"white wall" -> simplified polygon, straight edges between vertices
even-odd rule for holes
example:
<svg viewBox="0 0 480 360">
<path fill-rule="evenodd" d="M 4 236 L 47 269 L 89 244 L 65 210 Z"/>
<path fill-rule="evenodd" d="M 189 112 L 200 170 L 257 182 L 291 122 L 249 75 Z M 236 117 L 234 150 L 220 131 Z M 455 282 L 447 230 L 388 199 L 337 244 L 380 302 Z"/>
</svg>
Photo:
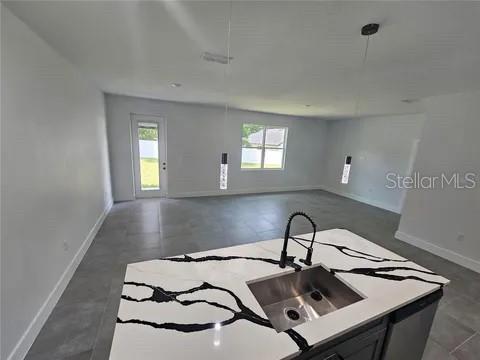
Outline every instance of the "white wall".
<svg viewBox="0 0 480 360">
<path fill-rule="evenodd" d="M 480 92 L 474 93 L 457 94 L 430 98 L 425 101 L 426 120 L 418 150 L 414 171 L 424 176 L 439 176 L 442 172 L 446 174 L 472 172 L 477 173 L 477 188 L 469 190 L 465 189 L 461 190 L 450 187 L 425 190 L 420 189 L 408 191 L 404 209 L 396 236 L 400 239 L 411 243 L 465 266 L 480 272 L 480 245 L 478 228 L 480 217 L 480 110 Z M 464 239 L 460 241 L 456 239 L 460 233 L 464 235 Z"/>
<path fill-rule="evenodd" d="M 1 96 L 2 103 L 1 114 L 1 214 L 1 359 L 21 359 L 27 351 L 70 278 L 96 230 L 95 226 L 111 202 L 103 95 L 86 82 L 81 74 L 1 4 L 2 8 L 1 27 Z"/>
<path fill-rule="evenodd" d="M 419 138 L 424 117 L 421 113 L 416 115 L 391 116 L 344 120 L 333 120 L 328 122 L 327 129 L 327 136 L 328 140 L 327 153 L 325 189 L 376 206 L 400 213 L 403 190 L 387 189 L 386 173 L 393 172 L 405 175 L 408 169 L 411 156 L 413 143 Z M 347 155 L 352 155 L 352 163 L 349 184 L 341 184 L 340 180 L 342 175 L 344 160 Z"/>
<path fill-rule="evenodd" d="M 230 111 L 229 120 L 224 132 L 224 109 L 219 107 L 186 104 L 113 95 L 106 95 L 107 117 L 113 192 L 115 201 L 134 199 L 134 188 L 131 158 L 130 113 L 157 115 L 164 117 L 167 123 L 168 196 L 210 195 L 219 193 L 219 167 L 221 152 L 229 152 L 229 193 L 313 188 L 322 185 L 326 126 L 326 121 L 311 119 L 301 119 L 292 117 L 235 110 Z M 275 125 L 284 125 L 288 127 L 288 139 L 285 170 L 248 171 L 240 170 L 241 152 L 241 127 L 244 122 Z M 225 145 L 222 137 L 226 133 Z"/>
</svg>

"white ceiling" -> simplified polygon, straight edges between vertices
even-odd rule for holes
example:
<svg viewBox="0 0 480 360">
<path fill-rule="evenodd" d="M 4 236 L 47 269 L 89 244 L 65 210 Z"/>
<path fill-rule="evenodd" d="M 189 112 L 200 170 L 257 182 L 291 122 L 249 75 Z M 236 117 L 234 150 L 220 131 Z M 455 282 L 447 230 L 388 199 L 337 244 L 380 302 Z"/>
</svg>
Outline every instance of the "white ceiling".
<svg viewBox="0 0 480 360">
<path fill-rule="evenodd" d="M 231 107 L 276 113 L 333 118 L 349 117 L 354 114 L 356 97 L 362 79 L 358 115 L 372 115 L 417 112 L 421 103 L 404 104 L 401 99 L 416 99 L 441 94 L 480 89 L 480 2 L 413 2 L 387 1 L 377 2 L 233 1 L 231 31 L 231 54 L 234 58 L 230 66 L 229 80 L 225 82 L 225 65 L 206 62 L 201 58 L 203 51 L 226 54 L 226 39 L 229 3 L 225 1 L 162 2 L 157 1 L 7 1 L 7 6 L 70 61 L 76 64 L 106 92 L 187 102 L 221 104 L 228 98 Z M 365 73 L 360 70 L 366 38 L 360 36 L 361 26 L 370 22 L 380 22 L 380 32 L 371 38 Z M 181 83 L 183 87 L 173 88 L 170 83 Z"/>
</svg>

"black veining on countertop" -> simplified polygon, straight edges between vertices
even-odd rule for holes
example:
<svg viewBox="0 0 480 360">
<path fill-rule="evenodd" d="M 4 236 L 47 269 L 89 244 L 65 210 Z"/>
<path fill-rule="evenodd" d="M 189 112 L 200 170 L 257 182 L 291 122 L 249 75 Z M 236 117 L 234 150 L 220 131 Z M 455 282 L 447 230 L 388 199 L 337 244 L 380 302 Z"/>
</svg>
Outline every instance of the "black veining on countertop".
<svg viewBox="0 0 480 360">
<path fill-rule="evenodd" d="M 233 323 L 239 320 L 246 320 L 258 325 L 273 329 L 273 327 L 268 319 L 263 318 L 244 305 L 238 296 L 230 290 L 204 282 L 200 285 L 190 289 L 179 291 L 170 291 L 157 286 L 150 285 L 145 283 L 134 282 L 128 281 L 123 284 L 128 285 L 152 288 L 153 292 L 150 297 L 139 299 L 133 298 L 126 295 L 122 295 L 122 299 L 129 301 L 140 302 L 147 302 L 149 301 L 158 303 L 171 302 L 176 302 L 184 306 L 201 303 L 223 309 L 232 312 L 233 316 L 229 319 L 218 322 L 222 327 Z M 126 324 L 136 324 L 148 326 L 159 329 L 174 330 L 186 333 L 201 331 L 214 328 L 217 323 L 199 323 L 181 324 L 169 322 L 165 323 L 158 323 L 146 320 L 133 319 L 125 320 L 117 318 L 117 323 Z M 177 299 L 180 295 L 190 294 L 203 290 L 216 290 L 224 292 L 231 296 L 240 310 L 236 310 L 226 305 L 217 302 L 200 299 L 192 300 L 183 300 Z M 306 340 L 299 333 L 292 329 L 284 331 L 297 345 L 302 352 L 309 350 L 311 347 Z"/>
<path fill-rule="evenodd" d="M 432 281 L 424 279 L 414 275 L 406 275 L 386 274 L 386 273 L 399 270 L 403 270 L 416 272 L 435 276 L 439 275 L 430 271 L 417 269 L 410 267 L 381 267 L 379 268 L 354 268 L 349 270 L 341 269 L 329 269 L 333 274 L 338 273 L 349 273 L 381 278 L 389 280 L 399 281 L 408 280 L 415 280 L 436 285 L 444 286 L 444 283 L 440 282 Z"/>
<path fill-rule="evenodd" d="M 178 257 L 160 258 L 160 260 L 166 260 L 174 262 L 195 262 L 218 261 L 223 261 L 239 259 L 248 260 L 261 261 L 275 265 L 279 265 L 279 260 L 259 257 L 237 256 L 233 255 L 229 256 L 209 255 L 197 258 L 185 254 L 183 257 Z M 394 259 L 381 257 L 353 249 L 343 245 L 337 245 L 318 241 L 314 241 L 314 243 L 335 248 L 343 254 L 350 257 L 362 259 L 374 262 L 410 262 L 406 259 Z M 310 242 L 310 240 L 294 237 L 297 240 Z"/>
<path fill-rule="evenodd" d="M 121 298 L 126 301 L 139 302 L 153 302 L 158 303 L 175 302 L 185 306 L 201 303 L 228 311 L 234 315 L 230 318 L 217 323 L 225 327 L 242 319 L 258 325 L 273 329 L 272 325 L 268 319 L 262 317 L 243 304 L 240 298 L 231 290 L 204 282 L 200 285 L 186 290 L 176 291 L 170 291 L 157 286 L 139 282 L 127 281 L 123 285 L 146 287 L 154 291 L 151 296 L 139 299 L 122 294 Z M 333 273 L 350 273 L 396 281 L 413 280 L 443 286 L 444 284 L 440 282 L 428 280 L 415 275 L 406 275 L 390 274 L 394 271 L 409 271 L 436 276 L 436 273 L 407 266 L 390 267 L 368 268 L 369 267 L 346 269 L 329 269 Z M 172 322 L 159 323 L 147 320 L 135 319 L 122 320 L 119 316 L 116 323 L 125 324 L 135 324 L 153 327 L 159 329 L 173 330 L 188 333 L 215 328 L 217 322 L 180 324 Z M 188 255 L 181 257 L 162 258 L 158 260 L 185 263 L 196 263 L 214 261 L 244 260 L 265 262 L 274 265 L 278 265 L 279 261 L 274 259 L 258 257 L 240 256 L 233 255 L 229 256 L 209 255 L 196 258 Z M 239 311 L 221 303 L 202 299 L 188 300 L 182 300 L 177 297 L 182 295 L 189 294 L 205 290 L 217 290 L 228 294 L 234 299 Z M 363 259 L 377 263 L 389 261 L 396 262 L 408 262 L 408 260 L 389 259 L 351 249 L 345 246 L 326 243 L 316 242 L 322 245 L 334 247 L 346 256 Z M 308 351 L 312 346 L 294 329 L 284 331 L 296 344 L 302 352 Z"/>
<path fill-rule="evenodd" d="M 345 255 L 350 257 L 362 259 L 374 262 L 407 262 L 410 260 L 404 259 L 394 259 L 381 257 L 363 252 L 353 249 L 343 245 L 338 245 L 324 242 L 314 241 L 314 243 L 335 248 Z M 309 240 L 297 237 L 293 237 L 294 239 L 307 242 L 309 242 L 312 240 Z M 347 253 L 349 252 L 354 254 Z"/>
<path fill-rule="evenodd" d="M 411 267 L 400 266 L 396 267 L 391 266 L 391 267 L 367 268 L 354 268 L 349 270 L 345 269 L 329 269 L 333 273 L 351 273 L 374 277 L 397 281 L 410 280 L 414 280 L 437 285 L 443 286 L 443 283 L 424 279 L 417 276 L 411 275 L 406 276 L 393 274 L 386 274 L 384 273 L 400 270 L 408 270 L 429 275 L 438 276 L 436 273 L 426 270 L 422 270 Z M 162 258 L 159 260 L 163 260 L 177 262 L 195 262 L 218 261 L 225 261 L 237 259 L 261 261 L 275 265 L 278 265 L 279 261 L 274 259 L 243 256 L 226 256 L 210 255 L 197 258 L 187 255 L 181 257 Z M 352 255 L 345 252 L 346 249 L 350 251 L 366 255 L 373 258 L 362 258 L 369 261 L 378 262 L 390 261 L 395 262 L 407 262 L 410 260 L 403 260 L 383 258 L 377 256 L 351 249 L 345 246 L 326 243 L 319 243 L 328 246 L 333 246 L 347 256 L 358 258 L 359 256 Z"/>
<path fill-rule="evenodd" d="M 274 259 L 257 257 L 233 256 L 227 256 L 209 255 L 197 258 L 187 255 L 183 255 L 183 258 L 176 257 L 162 258 L 158 260 L 165 260 L 175 262 L 192 262 L 192 263 L 196 262 L 219 261 L 225 261 L 238 259 L 249 260 L 260 261 L 268 263 L 275 265 L 279 265 L 279 261 Z"/>
</svg>

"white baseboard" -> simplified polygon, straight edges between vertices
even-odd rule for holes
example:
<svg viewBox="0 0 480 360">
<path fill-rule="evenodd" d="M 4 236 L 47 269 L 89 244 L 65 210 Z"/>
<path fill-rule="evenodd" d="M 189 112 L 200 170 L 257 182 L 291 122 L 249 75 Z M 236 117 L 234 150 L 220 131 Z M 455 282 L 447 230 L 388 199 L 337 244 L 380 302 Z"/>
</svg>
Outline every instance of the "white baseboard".
<svg viewBox="0 0 480 360">
<path fill-rule="evenodd" d="M 223 190 L 201 191 L 185 192 L 173 193 L 169 193 L 167 197 L 172 198 L 194 197 L 213 196 L 229 195 L 250 194 L 264 193 L 279 192 L 291 191 L 312 190 L 316 190 L 323 189 L 323 186 L 317 185 L 311 186 L 295 186 L 281 187 L 261 188 L 253 189 Z"/>
<path fill-rule="evenodd" d="M 361 202 L 365 203 L 369 205 L 387 210 L 393 212 L 400 214 L 401 210 L 400 206 L 393 206 L 389 204 L 384 203 L 373 200 L 354 194 L 342 191 L 328 187 L 323 187 L 322 189 L 329 192 L 345 197 Z"/>
<path fill-rule="evenodd" d="M 24 359 L 33 343 L 49 316 L 69 282 L 85 254 L 111 208 L 113 204 L 111 200 L 104 210 L 69 264 L 54 287 L 28 327 L 6 360 L 20 360 Z"/>
<path fill-rule="evenodd" d="M 432 253 L 476 272 L 480 273 L 480 262 L 457 253 L 451 250 L 440 247 L 425 240 L 419 238 L 400 231 L 396 231 L 395 238 Z"/>
</svg>

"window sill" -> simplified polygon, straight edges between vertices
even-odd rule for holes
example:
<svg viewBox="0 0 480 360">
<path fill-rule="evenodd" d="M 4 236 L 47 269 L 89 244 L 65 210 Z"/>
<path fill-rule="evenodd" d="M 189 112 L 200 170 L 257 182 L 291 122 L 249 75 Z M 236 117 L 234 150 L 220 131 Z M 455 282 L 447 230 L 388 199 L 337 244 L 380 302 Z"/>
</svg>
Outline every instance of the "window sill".
<svg viewBox="0 0 480 360">
<path fill-rule="evenodd" d="M 286 169 L 284 168 L 240 168 L 241 171 L 251 171 L 255 172 L 260 171 L 282 171 Z"/>
</svg>

